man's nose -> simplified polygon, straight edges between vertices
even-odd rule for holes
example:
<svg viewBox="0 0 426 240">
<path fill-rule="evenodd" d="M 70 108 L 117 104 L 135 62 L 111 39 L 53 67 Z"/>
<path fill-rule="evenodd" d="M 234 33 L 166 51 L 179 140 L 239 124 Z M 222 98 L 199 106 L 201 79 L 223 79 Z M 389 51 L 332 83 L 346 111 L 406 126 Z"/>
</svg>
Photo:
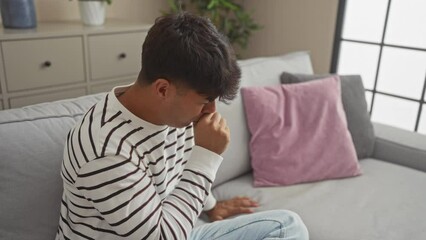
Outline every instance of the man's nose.
<svg viewBox="0 0 426 240">
<path fill-rule="evenodd" d="M 204 106 L 202 113 L 212 113 L 216 111 L 216 106 L 215 101 L 212 101 L 208 103 Z"/>
</svg>

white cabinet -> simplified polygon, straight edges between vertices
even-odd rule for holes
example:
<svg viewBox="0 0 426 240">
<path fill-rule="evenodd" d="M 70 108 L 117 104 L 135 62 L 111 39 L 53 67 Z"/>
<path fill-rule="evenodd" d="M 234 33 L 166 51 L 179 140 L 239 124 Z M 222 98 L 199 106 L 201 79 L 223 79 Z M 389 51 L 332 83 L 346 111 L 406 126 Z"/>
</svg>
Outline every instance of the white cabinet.
<svg viewBox="0 0 426 240">
<path fill-rule="evenodd" d="M 142 45 L 150 25 L 138 22 L 121 21 L 108 19 L 104 26 L 93 27 L 83 26 L 79 21 L 73 22 L 40 22 L 36 29 L 28 29 L 16 30 L 0 28 L 0 109 L 14 108 L 37 103 L 81 96 L 88 94 L 109 91 L 114 86 L 127 84 L 135 81 L 140 70 Z"/>
<path fill-rule="evenodd" d="M 59 91 L 53 91 L 48 93 L 38 94 L 32 95 L 30 96 L 16 97 L 9 98 L 10 108 L 24 107 L 22 106 L 30 105 L 35 103 L 39 103 L 53 101 L 61 99 L 72 98 L 77 96 L 81 96 L 86 95 L 86 89 L 84 88 L 79 88 L 75 89 L 70 89 Z"/>
<path fill-rule="evenodd" d="M 7 90 L 11 92 L 15 91 L 32 89 L 67 84 L 85 82 L 83 48 L 83 41 L 82 37 L 67 37 L 69 38 L 45 39 L 9 41 L 2 42 L 1 46 L 3 52 Z"/>
<path fill-rule="evenodd" d="M 141 66 L 141 58 L 142 44 L 146 36 L 146 32 L 134 32 L 136 33 L 116 34 L 111 34 L 92 36 L 89 37 L 89 47 L 91 74 L 92 79 L 97 80 L 114 77 L 126 76 L 131 75 L 138 74 Z"/>
<path fill-rule="evenodd" d="M 127 85 L 135 82 L 137 80 L 134 78 L 131 78 L 127 79 L 122 79 L 119 81 L 114 82 L 104 83 L 93 85 L 92 85 L 90 93 L 95 94 L 93 93 L 98 93 L 110 91 L 113 87 L 121 85 Z"/>
</svg>

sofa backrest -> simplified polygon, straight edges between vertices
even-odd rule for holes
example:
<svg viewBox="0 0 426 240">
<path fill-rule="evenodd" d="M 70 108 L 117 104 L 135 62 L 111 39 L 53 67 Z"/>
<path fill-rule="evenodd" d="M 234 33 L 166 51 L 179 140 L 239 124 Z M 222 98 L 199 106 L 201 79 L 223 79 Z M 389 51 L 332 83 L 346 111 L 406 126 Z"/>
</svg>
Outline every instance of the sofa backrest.
<svg viewBox="0 0 426 240">
<path fill-rule="evenodd" d="M 68 132 L 89 108 L 103 97 L 106 93 L 49 103 L 45 103 L 17 109 L 0 111 L 0 239 L 28 239 L 39 240 L 53 239 L 56 233 L 59 220 L 59 212 L 62 190 L 62 180 L 60 176 L 60 171 L 63 154 L 63 147 Z M 230 105 L 218 104 L 218 111 L 226 118 L 231 130 L 231 142 L 224 156 L 225 160 L 219 170 L 215 183 L 216 186 L 251 170 L 248 147 L 249 135 L 245 119 L 244 109 L 239 93 L 237 97 Z M 259 58 L 239 61 L 242 71 L 241 86 L 271 85 L 279 84 L 279 76 L 284 71 L 309 74 L 313 72 L 308 52 L 299 52 L 278 57 Z"/>
<path fill-rule="evenodd" d="M 75 123 L 95 102 L 99 101 L 104 94 L 98 94 L 70 100 L 40 104 L 23 108 L 0 111 L 0 239 L 28 239 L 41 240 L 54 239 L 59 221 L 59 213 L 62 190 L 62 180 L 60 176 L 60 171 L 62 160 L 64 143 L 69 130 Z"/>
</svg>

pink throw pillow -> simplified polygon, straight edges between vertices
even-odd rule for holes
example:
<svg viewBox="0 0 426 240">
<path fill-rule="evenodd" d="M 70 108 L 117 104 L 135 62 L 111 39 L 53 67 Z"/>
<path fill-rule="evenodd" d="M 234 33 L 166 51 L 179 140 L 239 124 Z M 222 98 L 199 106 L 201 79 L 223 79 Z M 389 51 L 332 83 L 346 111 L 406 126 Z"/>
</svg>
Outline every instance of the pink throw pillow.
<svg viewBox="0 0 426 240">
<path fill-rule="evenodd" d="M 252 87 L 242 88 L 242 93 L 249 129 L 251 134 L 250 145 L 251 162 L 254 172 L 254 186 L 276 186 L 356 176 L 361 173 L 354 146 L 347 124 L 341 98 L 340 80 L 337 75 L 326 79 L 295 84 L 286 84 L 269 87 Z"/>
</svg>

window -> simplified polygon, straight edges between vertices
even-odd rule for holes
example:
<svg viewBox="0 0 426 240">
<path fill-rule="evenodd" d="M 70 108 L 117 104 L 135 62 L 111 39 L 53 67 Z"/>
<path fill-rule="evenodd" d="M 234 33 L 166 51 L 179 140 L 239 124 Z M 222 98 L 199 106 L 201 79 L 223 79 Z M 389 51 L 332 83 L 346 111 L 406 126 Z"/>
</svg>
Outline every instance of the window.
<svg viewBox="0 0 426 240">
<path fill-rule="evenodd" d="M 342 74 L 357 74 L 361 75 L 366 92 L 366 98 L 372 120 L 402 128 L 426 134 L 426 29 L 423 25 L 426 21 L 426 0 L 340 0 L 338 14 L 331 72 Z"/>
</svg>

